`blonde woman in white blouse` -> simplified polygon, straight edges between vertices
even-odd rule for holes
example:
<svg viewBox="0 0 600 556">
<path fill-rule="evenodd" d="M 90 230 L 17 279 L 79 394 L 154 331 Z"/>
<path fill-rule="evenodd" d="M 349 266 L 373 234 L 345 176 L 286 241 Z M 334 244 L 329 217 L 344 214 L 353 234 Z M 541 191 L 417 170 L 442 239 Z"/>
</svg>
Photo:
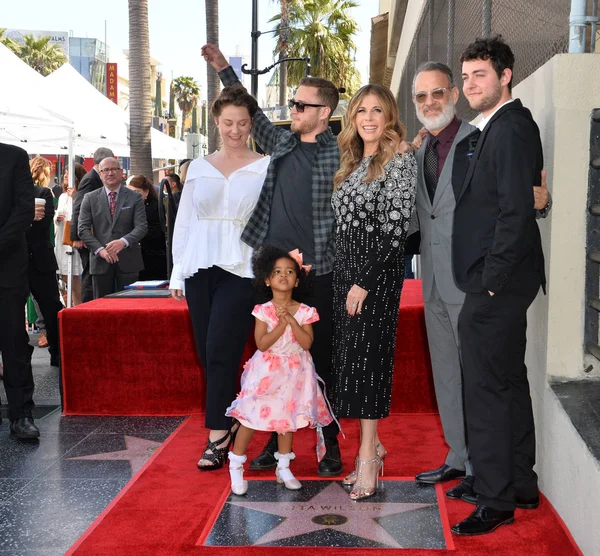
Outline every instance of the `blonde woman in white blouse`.
<svg viewBox="0 0 600 556">
<path fill-rule="evenodd" d="M 240 85 L 224 88 L 211 110 L 222 139 L 223 149 L 201 159 L 196 159 L 189 166 L 175 225 L 173 241 L 173 267 L 170 284 L 173 297 L 179 301 L 186 297 L 192 321 L 197 349 L 206 374 L 206 428 L 210 430 L 207 444 L 197 466 L 202 470 L 218 469 L 223 466 L 232 438 L 232 421 L 224 413 L 236 395 L 238 368 L 253 322 L 254 291 L 250 281 L 252 249 L 241 241 L 240 235 L 257 202 L 267 171 L 270 157 L 262 157 L 247 147 L 253 117 L 258 109 L 257 101 Z"/>
<path fill-rule="evenodd" d="M 63 244 L 65 222 L 71 220 L 73 202 L 73 198 L 76 194 L 78 185 L 80 181 L 86 173 L 85 167 L 78 163 L 74 163 L 74 178 L 73 183 L 74 187 L 68 188 L 68 169 L 65 173 L 63 180 L 63 192 L 58 199 L 58 203 L 54 218 L 55 230 L 55 254 L 58 266 L 57 273 L 65 284 L 67 283 L 68 265 L 68 257 L 71 256 L 72 266 L 72 302 L 73 306 L 77 305 L 81 303 L 81 281 L 80 276 L 82 269 L 81 260 L 78 250 Z M 72 251 L 72 255 L 68 255 L 68 251 Z"/>
</svg>

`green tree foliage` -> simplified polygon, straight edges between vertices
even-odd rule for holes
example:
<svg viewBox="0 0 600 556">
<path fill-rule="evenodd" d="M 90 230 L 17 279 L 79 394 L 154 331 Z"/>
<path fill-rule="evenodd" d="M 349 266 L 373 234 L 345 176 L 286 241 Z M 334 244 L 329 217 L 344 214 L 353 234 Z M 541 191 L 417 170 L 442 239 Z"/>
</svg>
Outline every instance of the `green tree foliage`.
<svg viewBox="0 0 600 556">
<path fill-rule="evenodd" d="M 24 45 L 18 45 L 18 50 L 14 50 L 16 54 L 31 67 L 44 76 L 46 76 L 55 71 L 68 61 L 67 57 L 61 49 L 55 45 L 49 43 L 51 37 L 43 37 L 36 39 L 31 35 L 24 36 Z"/>
<path fill-rule="evenodd" d="M 281 21 L 281 14 L 276 15 L 269 21 L 277 23 L 275 35 L 279 41 L 273 53 L 278 54 L 282 46 L 280 42 L 287 38 L 287 56 L 292 57 L 310 57 L 311 75 L 329 79 L 338 86 L 346 88 L 346 94 L 341 98 L 349 98 L 360 86 L 360 75 L 354 65 L 353 58 L 356 48 L 353 38 L 358 30 L 358 23 L 348 14 L 351 8 L 357 7 L 357 3 L 351 0 L 288 0 L 287 5 L 288 28 L 286 37 Z M 288 84 L 296 87 L 305 72 L 305 66 L 300 62 L 292 62 L 287 64 Z"/>
<path fill-rule="evenodd" d="M 182 112 L 182 132 L 181 136 L 183 140 L 183 137 L 185 121 L 187 116 L 197 105 L 200 92 L 199 86 L 192 77 L 182 76 L 173 80 L 173 93 L 178 105 Z"/>
</svg>

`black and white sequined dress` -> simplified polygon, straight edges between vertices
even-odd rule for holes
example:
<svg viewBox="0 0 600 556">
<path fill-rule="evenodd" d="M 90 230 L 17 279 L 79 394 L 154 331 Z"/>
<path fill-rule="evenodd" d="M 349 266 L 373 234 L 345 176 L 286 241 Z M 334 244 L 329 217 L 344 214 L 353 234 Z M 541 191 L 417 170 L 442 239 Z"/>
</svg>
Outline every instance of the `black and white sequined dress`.
<svg viewBox="0 0 600 556">
<path fill-rule="evenodd" d="M 394 357 L 400 297 L 404 278 L 404 247 L 415 199 L 417 165 L 413 153 L 395 156 L 386 166 L 384 176 L 369 183 L 363 183 L 372 157 L 366 157 L 333 195 L 332 202 L 336 220 L 334 278 L 334 313 L 333 370 L 335 378 L 333 397 L 333 408 L 338 417 L 378 419 L 389 415 L 391 397 Z M 359 315 L 351 317 L 347 315 L 346 300 L 348 292 L 355 283 L 369 292 Z"/>
</svg>

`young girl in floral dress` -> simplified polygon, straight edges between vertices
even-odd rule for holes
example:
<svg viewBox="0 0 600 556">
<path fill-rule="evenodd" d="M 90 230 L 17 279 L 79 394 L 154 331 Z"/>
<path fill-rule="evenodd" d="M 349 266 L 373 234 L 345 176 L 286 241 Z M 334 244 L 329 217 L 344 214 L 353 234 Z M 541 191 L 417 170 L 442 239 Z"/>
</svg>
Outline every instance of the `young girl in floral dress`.
<svg viewBox="0 0 600 556">
<path fill-rule="evenodd" d="M 290 463 L 295 457 L 292 448 L 293 432 L 308 425 L 319 430 L 333 420 L 319 385 L 319 380 L 309 350 L 313 341 L 312 323 L 320 320 L 316 310 L 295 300 L 294 292 L 302 291 L 310 266 L 302 266 L 302 257 L 298 250 L 289 253 L 273 247 L 264 247 L 254 253 L 252 261 L 255 284 L 268 290 L 273 299 L 262 305 L 256 305 L 252 313 L 255 317 L 255 339 L 258 350 L 246 364 L 241 380 L 241 391 L 226 412 L 227 416 L 237 419 L 241 425 L 236 433 L 233 450 L 229 452 L 229 466 L 232 492 L 240 496 L 247 492 L 248 482 L 243 480 L 243 465 L 247 459 L 245 453 L 255 430 L 278 432 L 278 451 L 274 454 L 278 462 L 276 472 L 277 481 L 293 491 L 301 488 L 301 484 L 294 476 L 289 468 Z M 322 457 L 324 446 L 320 433 L 318 444 L 318 457 Z"/>
</svg>

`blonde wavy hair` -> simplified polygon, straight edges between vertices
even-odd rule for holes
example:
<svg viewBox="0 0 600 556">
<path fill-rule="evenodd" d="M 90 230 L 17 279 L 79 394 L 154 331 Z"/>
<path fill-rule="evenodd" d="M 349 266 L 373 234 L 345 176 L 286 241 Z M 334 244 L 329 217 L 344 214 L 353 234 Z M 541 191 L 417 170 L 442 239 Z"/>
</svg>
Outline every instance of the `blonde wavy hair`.
<svg viewBox="0 0 600 556">
<path fill-rule="evenodd" d="M 37 156 L 30 161 L 30 169 L 34 183 L 39 185 L 43 187 L 47 187 L 50 182 L 50 173 L 45 172 L 46 168 L 52 169 L 52 163 L 47 159 L 41 156 Z"/>
<path fill-rule="evenodd" d="M 399 113 L 394 96 L 388 88 L 377 84 L 371 84 L 362 87 L 351 99 L 345 117 L 344 128 L 337 138 L 340 151 L 340 168 L 334 176 L 334 189 L 338 190 L 339 186 L 359 165 L 364 155 L 364 143 L 358 132 L 356 124 L 356 116 L 364 98 L 368 95 L 376 95 L 383 110 L 386 123 L 375 154 L 370 162 L 367 174 L 364 181 L 370 182 L 383 175 L 385 166 L 400 150 L 406 134 L 405 127 L 399 118 Z"/>
</svg>

